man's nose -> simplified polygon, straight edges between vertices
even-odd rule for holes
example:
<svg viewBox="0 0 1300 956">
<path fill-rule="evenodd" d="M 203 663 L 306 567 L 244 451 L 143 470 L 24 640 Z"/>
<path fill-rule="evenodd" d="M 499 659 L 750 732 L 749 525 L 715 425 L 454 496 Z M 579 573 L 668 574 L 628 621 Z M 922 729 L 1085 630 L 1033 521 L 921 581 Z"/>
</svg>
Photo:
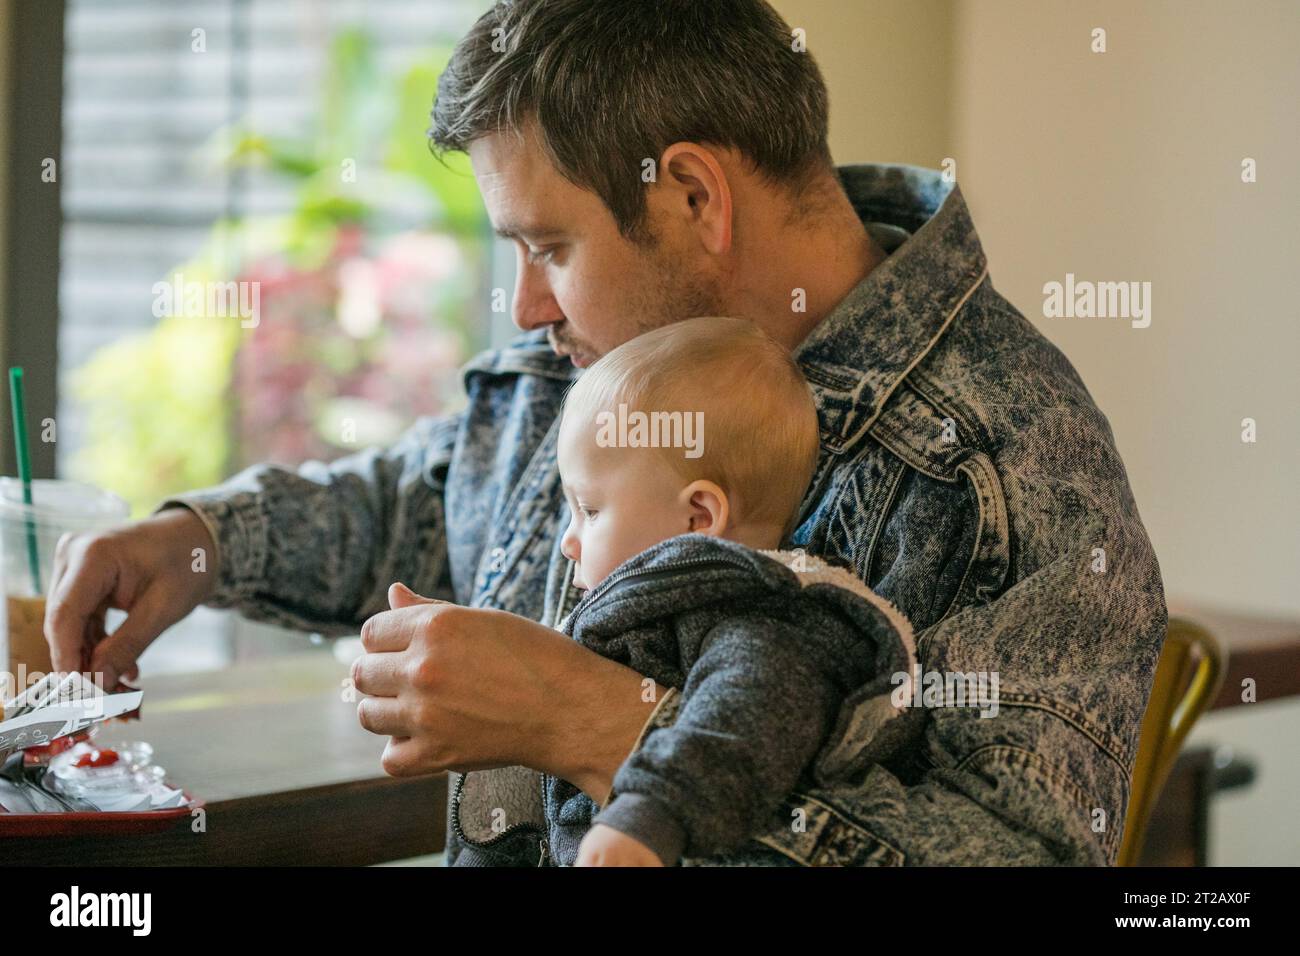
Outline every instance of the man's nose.
<svg viewBox="0 0 1300 956">
<path fill-rule="evenodd" d="M 530 265 L 522 252 L 519 257 L 515 293 L 512 304 L 512 321 L 523 332 L 562 321 L 564 316 L 540 267 Z"/>
</svg>

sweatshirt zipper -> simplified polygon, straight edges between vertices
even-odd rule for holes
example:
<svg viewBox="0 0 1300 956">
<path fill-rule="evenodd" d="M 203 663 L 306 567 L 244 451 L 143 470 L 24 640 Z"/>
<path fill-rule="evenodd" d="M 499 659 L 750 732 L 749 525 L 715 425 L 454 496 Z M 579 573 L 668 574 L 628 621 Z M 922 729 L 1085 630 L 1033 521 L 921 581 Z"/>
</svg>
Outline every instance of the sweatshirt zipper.
<svg viewBox="0 0 1300 956">
<path fill-rule="evenodd" d="M 460 823 L 459 810 L 466 774 L 459 774 L 455 788 L 451 796 L 451 823 L 456 836 L 468 846 L 481 847 L 490 847 L 516 832 L 532 831 L 538 834 L 540 842 L 540 853 L 537 866 L 545 866 L 550 856 L 546 832 L 532 824 L 526 823 L 509 826 L 500 834 L 488 841 L 473 840 L 466 835 Z M 544 818 L 549 816 L 546 811 L 549 775 L 541 773 L 541 793 Z M 565 602 L 562 598 L 558 612 L 563 615 Z M 570 581 L 566 575 L 565 590 L 567 595 Z M 570 563 L 570 574 L 573 567 Z"/>
<path fill-rule="evenodd" d="M 747 565 L 736 559 L 714 557 L 685 559 L 654 568 L 629 570 L 609 576 L 593 591 L 586 595 L 589 604 L 602 595 L 613 592 L 628 582 L 636 579 L 660 577 L 676 573 L 687 567 L 732 567 L 747 571 Z M 459 817 L 459 805 L 466 774 L 460 774 L 454 791 L 451 818 L 454 831 L 459 839 L 468 846 L 491 847 L 513 833 L 528 830 L 538 833 L 540 840 L 539 867 L 547 865 L 550 855 L 548 841 L 545 832 L 532 824 L 518 824 L 508 827 L 499 835 L 488 841 L 476 841 L 466 835 L 461 825 Z M 550 817 L 547 801 L 549 774 L 541 773 L 544 816 Z"/>
<path fill-rule="evenodd" d="M 736 568 L 749 571 L 749 566 L 737 559 L 717 557 L 683 559 L 653 568 L 630 569 L 608 577 L 584 598 L 587 604 L 583 611 L 587 610 L 597 600 L 637 580 L 661 577 L 677 573 L 686 568 Z M 544 813 L 549 820 L 549 808 L 547 804 L 549 775 L 543 773 L 543 801 Z M 544 865 L 548 855 L 547 843 L 543 837 L 541 857 L 538 866 Z M 576 630 L 577 619 L 581 613 L 576 611 L 569 630 Z"/>
<path fill-rule="evenodd" d="M 498 835 L 487 841 L 480 841 L 469 838 L 462 828 L 459 817 L 459 806 L 466 774 L 458 774 L 457 783 L 452 795 L 451 823 L 457 838 L 470 847 L 488 848 L 495 845 L 514 833 L 530 831 L 537 833 L 541 837 L 542 855 L 538 865 L 542 865 L 548 854 L 544 831 L 529 822 L 509 826 Z M 545 793 L 545 775 L 543 775 L 543 793 Z"/>
<path fill-rule="evenodd" d="M 549 810 L 549 785 L 550 775 L 541 771 L 541 790 L 543 813 L 543 817 L 548 823 L 548 833 L 541 836 L 541 849 L 538 867 L 546 866 L 549 854 L 549 849 L 547 837 L 549 833 L 549 822 L 551 818 Z"/>
<path fill-rule="evenodd" d="M 640 579 L 647 579 L 675 574 L 686 568 L 728 567 L 743 570 L 752 570 L 749 565 L 737 559 L 718 557 L 708 558 L 689 558 L 652 568 L 631 569 L 611 575 L 585 597 L 586 607 L 581 610 L 586 611 L 599 598 L 623 588 L 628 582 Z M 576 628 L 577 612 L 571 626 Z"/>
</svg>

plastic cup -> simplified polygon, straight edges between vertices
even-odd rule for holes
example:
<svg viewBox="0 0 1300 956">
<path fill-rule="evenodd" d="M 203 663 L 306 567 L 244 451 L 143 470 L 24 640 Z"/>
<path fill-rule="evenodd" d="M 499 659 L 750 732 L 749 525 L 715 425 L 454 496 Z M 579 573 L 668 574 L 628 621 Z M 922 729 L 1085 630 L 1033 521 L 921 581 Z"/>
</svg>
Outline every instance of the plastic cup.
<svg viewBox="0 0 1300 956">
<path fill-rule="evenodd" d="M 0 618 L 0 661 L 6 662 L 0 701 L 9 700 L 53 668 L 43 626 L 47 590 L 50 584 L 57 542 L 63 533 L 96 531 L 127 521 L 130 506 L 117 496 L 87 484 L 72 481 L 43 479 L 31 481 L 32 505 L 24 504 L 22 482 L 13 478 L 0 478 L 0 571 L 6 596 Z M 29 534 L 35 535 L 39 587 L 32 574 Z"/>
</svg>

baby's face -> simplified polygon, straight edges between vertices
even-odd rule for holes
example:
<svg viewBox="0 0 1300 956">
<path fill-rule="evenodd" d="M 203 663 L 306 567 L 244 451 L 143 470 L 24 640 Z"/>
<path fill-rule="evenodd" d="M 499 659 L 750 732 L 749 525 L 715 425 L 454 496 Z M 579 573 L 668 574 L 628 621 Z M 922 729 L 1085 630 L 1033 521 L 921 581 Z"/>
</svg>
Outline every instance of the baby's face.
<svg viewBox="0 0 1300 956">
<path fill-rule="evenodd" d="M 660 456 L 657 449 L 601 447 L 595 442 L 596 428 L 577 425 L 565 419 L 557 450 L 559 470 L 572 517 L 562 539 L 562 553 L 576 563 L 573 585 L 583 590 L 596 587 L 617 565 L 654 544 L 691 530 L 689 495 L 683 498 L 685 483 Z"/>
</svg>

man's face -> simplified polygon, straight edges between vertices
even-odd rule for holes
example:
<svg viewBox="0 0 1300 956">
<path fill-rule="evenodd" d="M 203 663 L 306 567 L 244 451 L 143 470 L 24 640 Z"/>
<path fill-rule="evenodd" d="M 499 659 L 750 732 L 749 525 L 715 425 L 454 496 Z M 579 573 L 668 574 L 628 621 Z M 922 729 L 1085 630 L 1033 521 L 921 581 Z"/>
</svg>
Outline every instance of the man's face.
<svg viewBox="0 0 1300 956">
<path fill-rule="evenodd" d="M 530 126 L 522 139 L 512 134 L 492 134 L 472 142 L 467 151 L 495 231 L 514 242 L 518 256 L 518 275 L 513 304 L 513 322 L 525 332 L 545 325 L 552 348 L 582 368 L 637 335 L 686 318 L 722 312 L 713 265 L 680 226 L 656 222 L 653 203 L 648 224 L 655 241 L 641 246 L 622 237 L 609 210 L 594 193 L 575 186 L 555 171 Z"/>
</svg>

